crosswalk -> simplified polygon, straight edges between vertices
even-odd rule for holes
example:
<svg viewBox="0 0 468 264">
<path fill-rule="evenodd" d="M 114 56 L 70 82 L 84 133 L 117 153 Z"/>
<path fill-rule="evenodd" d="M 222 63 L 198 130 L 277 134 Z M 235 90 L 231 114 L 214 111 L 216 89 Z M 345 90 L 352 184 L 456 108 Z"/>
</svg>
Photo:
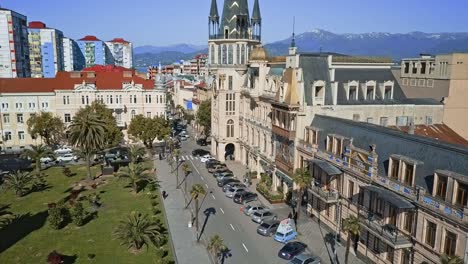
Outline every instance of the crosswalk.
<svg viewBox="0 0 468 264">
<path fill-rule="evenodd" d="M 182 155 L 179 157 L 179 161 L 197 160 L 199 160 L 202 158 L 198 156 L 188 155 Z M 176 157 L 173 157 L 173 160 L 176 161 Z"/>
</svg>

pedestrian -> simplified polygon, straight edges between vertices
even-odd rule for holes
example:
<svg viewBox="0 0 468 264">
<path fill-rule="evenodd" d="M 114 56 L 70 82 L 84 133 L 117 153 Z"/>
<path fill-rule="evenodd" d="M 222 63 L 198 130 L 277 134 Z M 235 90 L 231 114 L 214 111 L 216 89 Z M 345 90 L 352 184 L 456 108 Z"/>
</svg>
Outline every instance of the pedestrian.
<svg viewBox="0 0 468 264">
<path fill-rule="evenodd" d="M 290 212 L 288 216 L 289 219 L 293 218 L 292 217 L 292 212 Z"/>
<path fill-rule="evenodd" d="M 297 212 L 295 212 L 293 216 L 296 227 L 297 225 L 297 218 L 298 220 Z"/>
<path fill-rule="evenodd" d="M 164 201 L 167 197 L 167 195 L 166 191 L 165 192 L 163 189 L 162 194 Z"/>
</svg>

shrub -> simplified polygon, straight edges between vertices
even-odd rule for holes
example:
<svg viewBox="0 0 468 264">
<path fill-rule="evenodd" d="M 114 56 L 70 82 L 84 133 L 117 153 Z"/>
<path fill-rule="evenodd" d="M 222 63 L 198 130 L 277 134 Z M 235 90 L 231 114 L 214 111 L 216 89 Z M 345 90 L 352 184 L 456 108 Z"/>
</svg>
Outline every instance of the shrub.
<svg viewBox="0 0 468 264">
<path fill-rule="evenodd" d="M 55 250 L 48 254 L 47 259 L 47 263 L 50 264 L 58 264 L 63 263 L 62 256 L 62 255 L 57 252 Z"/>
<path fill-rule="evenodd" d="M 283 187 L 282 186 L 278 186 L 277 189 L 277 190 L 279 193 L 283 193 L 284 191 Z"/>
<path fill-rule="evenodd" d="M 56 206 L 48 209 L 48 216 L 47 221 L 48 219 L 49 224 L 52 228 L 56 230 L 60 229 L 65 219 L 63 212 L 63 208 Z"/>
<path fill-rule="evenodd" d="M 67 177 L 72 177 L 73 175 L 71 169 L 68 167 L 63 167 L 63 171 L 62 169 L 63 174 Z"/>
<path fill-rule="evenodd" d="M 84 223 L 86 217 L 86 213 L 81 202 L 77 202 L 79 203 L 75 203 L 73 207 L 71 208 L 70 213 L 71 219 L 73 223 L 77 226 L 82 226 Z"/>
</svg>

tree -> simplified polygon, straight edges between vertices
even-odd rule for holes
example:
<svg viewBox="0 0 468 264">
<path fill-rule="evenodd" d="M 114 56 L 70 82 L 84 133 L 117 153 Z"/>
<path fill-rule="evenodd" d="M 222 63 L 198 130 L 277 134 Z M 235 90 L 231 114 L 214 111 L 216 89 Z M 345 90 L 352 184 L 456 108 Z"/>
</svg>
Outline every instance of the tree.
<svg viewBox="0 0 468 264">
<path fill-rule="evenodd" d="M 32 115 L 27 121 L 28 130 L 29 134 L 33 137 L 40 137 L 44 141 L 46 145 L 50 147 L 54 145 L 59 144 L 63 137 L 65 129 L 64 123 L 59 117 L 55 116 L 50 112 L 42 112 L 37 115 Z"/>
<path fill-rule="evenodd" d="M 156 222 L 150 219 L 147 215 L 143 215 L 137 212 L 132 212 L 126 219 L 121 221 L 114 231 L 113 235 L 121 241 L 121 245 L 125 245 L 130 249 L 139 250 L 146 245 L 146 247 L 151 246 L 160 247 L 166 239 L 165 234 L 164 228 L 160 222 Z"/>
<path fill-rule="evenodd" d="M 351 216 L 343 220 L 343 229 L 347 234 L 346 250 L 345 255 L 345 264 L 349 263 L 348 262 L 350 250 L 351 242 L 351 237 L 355 238 L 359 233 L 360 229 L 360 226 L 358 218 L 354 216 Z"/>
<path fill-rule="evenodd" d="M 201 102 L 200 106 L 197 112 L 196 117 L 197 120 L 199 125 L 203 127 L 203 133 L 207 138 L 210 134 L 211 130 L 211 100 L 207 100 L 202 102 Z"/>
<path fill-rule="evenodd" d="M 443 254 L 440 258 L 441 264 L 463 264 L 463 259 L 458 256 L 450 256 Z"/>
<path fill-rule="evenodd" d="M 209 243 L 207 247 L 208 251 L 212 253 L 214 255 L 216 264 L 219 263 L 219 260 L 222 253 L 224 251 L 227 249 L 226 244 L 225 246 L 223 239 L 218 235 L 216 234 L 210 238 Z"/>
<path fill-rule="evenodd" d="M 109 148 L 114 147 L 118 145 L 122 142 L 123 138 L 123 134 L 121 130 L 117 125 L 117 121 L 113 115 L 113 110 L 109 109 L 105 104 L 99 101 L 95 101 L 90 105 L 86 106 L 84 109 L 85 112 L 90 112 L 95 113 L 102 122 L 104 126 L 105 132 L 104 148 Z"/>
<path fill-rule="evenodd" d="M 81 202 L 77 202 L 71 207 L 70 212 L 71 219 L 73 223 L 77 226 L 81 226 L 84 224 L 86 216 L 86 212 Z"/>
<path fill-rule="evenodd" d="M 201 196 L 206 194 L 206 192 L 204 188 L 201 184 L 196 184 L 193 186 L 192 187 L 191 193 L 191 197 L 194 201 L 195 199 L 196 214 L 195 218 L 196 222 L 196 229 L 198 233 L 199 227 L 199 216 L 198 218 L 200 208 L 199 207 L 198 205 L 199 199 Z"/>
<path fill-rule="evenodd" d="M 153 178 L 150 172 L 149 174 L 146 169 L 140 164 L 136 164 L 132 162 L 133 163 L 130 163 L 128 167 L 124 168 L 122 168 L 120 172 L 117 175 L 117 177 L 122 178 L 126 178 L 131 186 L 136 195 L 139 191 L 139 184 L 142 182 L 150 182 L 154 179 Z"/>
<path fill-rule="evenodd" d="M 165 136 L 170 134 L 171 130 L 169 123 L 164 117 L 155 116 L 154 118 L 145 117 L 142 115 L 137 115 L 132 119 L 128 129 L 128 134 L 139 140 L 141 140 L 146 147 L 151 149 L 154 141 L 156 139 L 162 140 Z"/>
<path fill-rule="evenodd" d="M 184 120 L 188 123 L 186 124 L 190 124 L 195 118 L 194 114 L 193 114 L 189 112 L 185 111 L 183 112 L 183 116 Z"/>
<path fill-rule="evenodd" d="M 10 189 L 14 191 L 17 197 L 22 197 L 29 189 L 28 187 L 30 184 L 34 179 L 34 178 L 29 172 L 25 172 L 17 171 L 4 177 L 4 181 L 3 185 L 6 189 Z"/>
<path fill-rule="evenodd" d="M 177 105 L 176 108 L 177 113 L 180 119 L 182 117 L 185 112 L 185 110 L 181 105 Z"/>
<path fill-rule="evenodd" d="M 146 150 L 142 147 L 134 145 L 129 148 L 129 155 L 131 162 L 136 163 L 138 160 L 143 158 L 146 153 Z"/>
<path fill-rule="evenodd" d="M 54 154 L 50 148 L 42 144 L 36 145 L 38 146 L 31 145 L 31 149 L 25 149 L 23 152 L 21 156 L 33 160 L 35 163 L 36 169 L 36 173 L 40 173 L 41 167 L 41 158 L 50 157 L 50 156 L 54 156 Z"/>
<path fill-rule="evenodd" d="M 105 125 L 102 119 L 95 113 L 85 109 L 87 108 L 82 108 L 75 115 L 69 128 L 70 134 L 70 142 L 75 146 L 79 147 L 84 154 L 86 158 L 87 162 L 87 175 L 89 179 L 93 179 L 91 172 L 91 158 L 94 153 L 104 147 L 106 139 L 106 132 Z"/>
<path fill-rule="evenodd" d="M 182 169 L 185 175 L 183 182 L 184 182 L 184 192 L 186 195 L 187 191 L 187 178 L 190 173 L 191 173 L 191 169 L 189 165 L 186 163 L 185 162 L 182 166 Z M 187 206 L 187 205 L 188 204 L 184 205 Z M 185 199 L 185 194 L 184 197 Z M 186 202 L 187 204 L 187 199 Z"/>
<path fill-rule="evenodd" d="M 295 174 L 293 178 L 293 180 L 298 188 L 298 193 L 299 195 L 297 203 L 297 207 L 296 211 L 298 217 L 299 216 L 300 208 L 302 200 L 302 198 L 306 189 L 310 184 L 312 179 L 310 174 L 307 168 L 299 168 L 301 169 L 297 169 Z"/>
<path fill-rule="evenodd" d="M 9 207 L 8 205 L 4 205 L 0 204 L 0 229 L 9 224 L 15 217 L 11 212 L 7 210 Z"/>
</svg>

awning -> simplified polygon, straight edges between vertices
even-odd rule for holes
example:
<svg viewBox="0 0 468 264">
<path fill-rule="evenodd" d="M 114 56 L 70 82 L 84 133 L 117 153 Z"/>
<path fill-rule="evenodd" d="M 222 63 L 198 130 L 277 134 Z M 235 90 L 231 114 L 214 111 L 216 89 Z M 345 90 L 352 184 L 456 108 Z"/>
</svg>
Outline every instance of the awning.
<svg viewBox="0 0 468 264">
<path fill-rule="evenodd" d="M 330 176 L 335 175 L 341 175 L 342 173 L 342 171 L 331 164 L 329 162 L 320 160 L 311 160 L 311 164 L 314 164 L 321 168 L 324 171 Z"/>
<path fill-rule="evenodd" d="M 292 185 L 293 183 L 293 179 L 291 177 L 277 169 L 276 171 L 276 175 L 282 179 L 284 181 L 288 183 L 288 185 Z"/>
<path fill-rule="evenodd" d="M 400 209 L 411 209 L 415 207 L 412 203 L 401 197 L 397 194 L 391 191 L 384 189 L 384 188 L 373 185 L 368 185 L 370 186 L 363 186 L 360 188 L 367 190 L 368 190 L 376 194 L 378 198 L 384 200 Z"/>
</svg>

